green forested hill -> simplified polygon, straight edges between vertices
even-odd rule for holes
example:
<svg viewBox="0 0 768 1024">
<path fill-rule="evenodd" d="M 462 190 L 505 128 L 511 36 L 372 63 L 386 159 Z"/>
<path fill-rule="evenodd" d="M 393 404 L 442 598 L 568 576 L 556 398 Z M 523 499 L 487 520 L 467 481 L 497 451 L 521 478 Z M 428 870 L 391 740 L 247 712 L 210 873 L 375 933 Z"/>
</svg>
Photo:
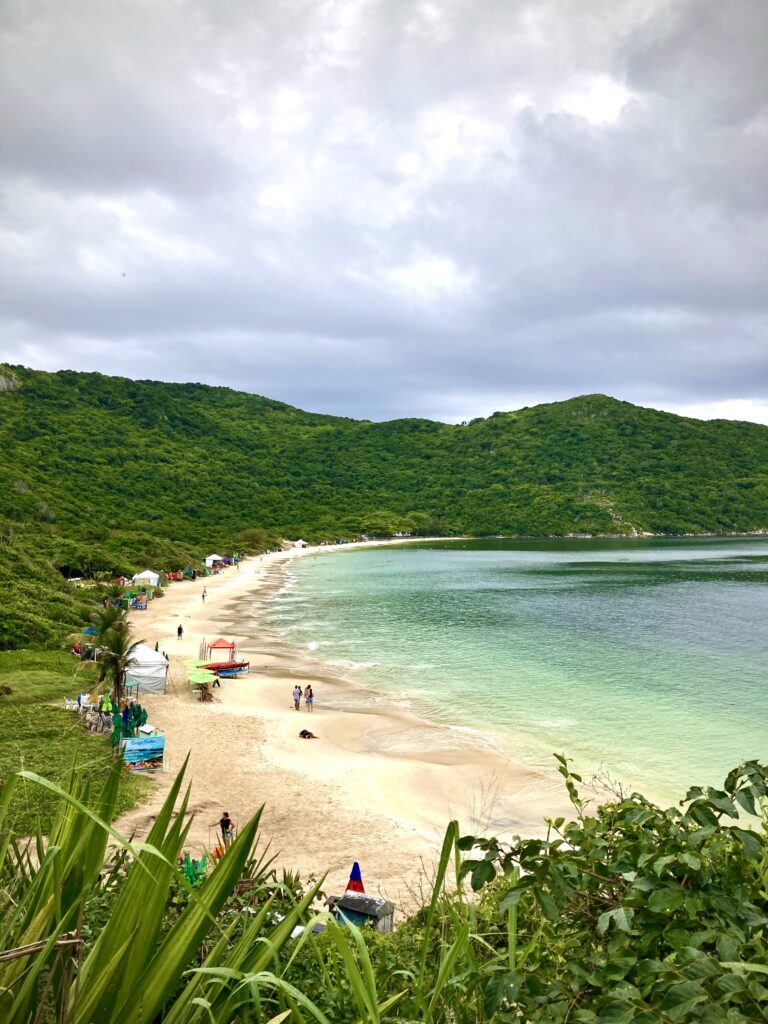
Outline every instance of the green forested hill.
<svg viewBox="0 0 768 1024">
<path fill-rule="evenodd" d="M 49 374 L 14 366 L 0 371 L 0 570 L 44 585 L 52 566 L 76 575 L 137 567 L 147 562 L 165 568 L 213 547 L 230 547 L 246 530 L 265 530 L 270 537 L 302 535 L 309 539 L 402 530 L 480 534 L 657 533 L 753 531 L 768 528 L 768 427 L 728 421 L 703 422 L 638 407 L 597 394 L 454 425 L 414 419 L 377 423 L 312 414 L 260 397 L 197 384 L 167 384 L 68 372 Z M 19 570 L 20 550 L 28 568 Z"/>
</svg>

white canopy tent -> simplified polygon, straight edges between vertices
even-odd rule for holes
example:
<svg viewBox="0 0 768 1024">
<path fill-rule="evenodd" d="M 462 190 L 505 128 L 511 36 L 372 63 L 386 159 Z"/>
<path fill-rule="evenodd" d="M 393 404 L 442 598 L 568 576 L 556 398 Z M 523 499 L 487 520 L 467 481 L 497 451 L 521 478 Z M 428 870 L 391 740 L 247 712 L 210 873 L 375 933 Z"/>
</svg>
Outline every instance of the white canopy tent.
<svg viewBox="0 0 768 1024">
<path fill-rule="evenodd" d="M 147 569 L 142 572 L 135 574 L 132 579 L 132 583 L 158 587 L 160 584 L 160 578 L 159 574 L 149 569 Z"/>
<path fill-rule="evenodd" d="M 222 556 L 218 554 L 211 554 L 204 559 L 204 563 L 206 567 L 211 567 L 217 562 L 223 562 L 224 560 Z"/>
<path fill-rule="evenodd" d="M 168 668 L 168 662 L 163 654 L 144 644 L 138 644 L 133 648 L 131 658 L 126 672 L 125 681 L 126 686 L 139 686 L 140 692 L 165 693 Z"/>
</svg>

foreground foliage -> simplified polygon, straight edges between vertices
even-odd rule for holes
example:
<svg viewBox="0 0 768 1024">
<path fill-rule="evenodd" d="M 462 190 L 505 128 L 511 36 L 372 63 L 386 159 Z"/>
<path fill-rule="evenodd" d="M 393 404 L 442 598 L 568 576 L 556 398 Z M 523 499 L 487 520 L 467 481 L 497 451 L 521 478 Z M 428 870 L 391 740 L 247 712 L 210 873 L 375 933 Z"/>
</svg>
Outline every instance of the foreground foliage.
<svg viewBox="0 0 768 1024">
<path fill-rule="evenodd" d="M 547 839 L 501 843 L 494 838 L 462 837 L 455 821 L 447 829 L 429 904 L 391 936 L 329 924 L 326 933 L 289 937 L 297 923 L 311 923 L 319 882 L 303 891 L 296 878 L 278 877 L 267 856 L 253 857 L 260 812 L 246 825 L 227 854 L 200 885 L 190 885 L 176 866 L 189 829 L 180 773 L 145 843 L 133 845 L 108 828 L 119 790 L 120 768 L 115 764 L 98 795 L 73 778 L 67 793 L 59 792 L 59 808 L 47 845 L 39 836 L 34 858 L 13 842 L 0 844 L 0 1020 L 13 1024 L 47 1019 L 71 1024 L 277 1022 L 469 1024 L 518 1022 L 602 1021 L 607 1024 L 758 1021 L 768 1019 L 768 849 L 764 827 L 768 769 L 751 761 L 730 773 L 721 790 L 690 790 L 682 809 L 661 809 L 635 793 L 587 813 L 565 759 L 558 759 L 576 811 L 573 822 L 553 821 Z M 56 787 L 30 772 L 9 778 L 0 792 L 0 825 L 21 778 L 52 791 Z M 238 878 L 249 878 L 248 896 L 233 895 Z M 110 869 L 103 871 L 108 840 L 116 847 Z M 733 823 L 745 811 L 756 828 Z"/>
<path fill-rule="evenodd" d="M 416 535 L 463 533 L 475 536 L 651 533 L 666 534 L 768 530 L 768 428 L 757 424 L 687 419 L 595 395 L 452 425 L 414 419 L 375 423 L 307 413 L 275 401 L 222 388 L 135 381 L 67 371 L 53 374 L 0 367 L 0 445 L 0 571 L 12 584 L 0 623 L 0 646 L 45 645 L 78 624 L 77 598 L 60 577 L 183 567 L 213 550 L 262 550 L 282 538 L 328 539 L 409 531 Z"/>
</svg>

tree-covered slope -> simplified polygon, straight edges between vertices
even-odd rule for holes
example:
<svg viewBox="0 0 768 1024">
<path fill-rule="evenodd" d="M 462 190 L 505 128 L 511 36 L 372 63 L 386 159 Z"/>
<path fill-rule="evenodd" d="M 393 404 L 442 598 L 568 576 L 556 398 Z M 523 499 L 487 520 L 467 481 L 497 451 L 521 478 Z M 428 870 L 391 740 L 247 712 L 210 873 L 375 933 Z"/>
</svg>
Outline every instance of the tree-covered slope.
<svg viewBox="0 0 768 1024">
<path fill-rule="evenodd" d="M 753 531 L 768 528 L 768 427 L 746 423 L 686 419 L 594 394 L 451 426 L 414 418 L 378 423 L 308 413 L 265 398 L 197 384 L 167 384 L 69 372 L 49 374 L 11 366 L 0 371 L 0 560 L 16 565 L 18 549 L 34 556 L 34 567 L 22 576 L 44 580 L 50 565 L 78 575 L 96 570 L 130 569 L 149 560 L 162 569 L 213 546 L 229 546 L 246 531 L 258 528 L 271 537 L 305 535 L 308 539 L 402 530 L 477 534 L 662 533 Z"/>
<path fill-rule="evenodd" d="M 7 524 L 71 537 L 124 532 L 190 542 L 210 542 L 212 530 L 223 542 L 242 529 L 257 526 L 287 533 L 340 533 L 405 525 L 412 512 L 444 522 L 446 529 L 471 533 L 513 533 L 749 531 L 768 527 L 768 428 L 747 423 L 687 419 L 595 395 L 489 417 L 459 426 L 414 419 L 377 423 L 311 414 L 265 398 L 207 386 L 144 382 L 69 372 L 49 374 L 13 367 L 12 385 L 0 393 L 0 513 Z"/>
</svg>

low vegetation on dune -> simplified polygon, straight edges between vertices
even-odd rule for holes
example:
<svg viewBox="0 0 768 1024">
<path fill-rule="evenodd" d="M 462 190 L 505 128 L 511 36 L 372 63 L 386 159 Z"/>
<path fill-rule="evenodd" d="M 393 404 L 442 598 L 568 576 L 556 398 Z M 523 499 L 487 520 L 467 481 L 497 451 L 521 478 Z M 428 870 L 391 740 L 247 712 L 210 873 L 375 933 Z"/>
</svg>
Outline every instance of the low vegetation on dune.
<svg viewBox="0 0 768 1024">
<path fill-rule="evenodd" d="M 81 662 L 69 653 L 25 650 L 0 653 L 0 780 L 7 779 L 21 768 L 33 770 L 44 775 L 53 783 L 63 786 L 74 768 L 80 779 L 99 786 L 112 762 L 110 746 L 103 737 L 85 733 L 78 715 L 64 709 L 64 700 L 79 691 L 91 691 L 97 687 L 99 672 L 92 662 Z M 51 828 L 58 800 L 50 790 L 23 781 L 16 788 L 6 813 L 5 826 L 17 835 L 47 834 Z M 137 776 L 128 776 L 123 781 L 114 811 L 118 814 L 136 804 L 146 790 L 148 781 Z"/>
<path fill-rule="evenodd" d="M 119 798 L 121 774 L 117 761 L 98 788 L 73 774 L 64 790 L 28 771 L 9 776 L 0 791 L 0 998 L 0 1018 L 7 1024 L 47 1021 L 63 1024 L 228 1024 L 237 1020 L 254 1024 L 386 1024 L 481 1024 L 595 1022 L 610 1024 L 735 1024 L 768 1018 L 768 846 L 765 828 L 768 769 L 752 761 L 731 772 L 720 790 L 690 790 L 680 808 L 662 809 L 634 793 L 591 811 L 579 798 L 577 776 L 557 758 L 574 807 L 573 821 L 553 820 L 545 839 L 502 843 L 490 837 L 462 836 L 456 821 L 448 827 L 426 906 L 396 931 L 385 935 L 335 922 L 322 913 L 320 882 L 305 886 L 257 851 L 259 811 L 205 877 L 190 879 L 179 863 L 189 827 L 182 769 L 144 845 L 132 844 L 109 829 Z M 57 796 L 58 804 L 47 845 L 39 835 L 31 851 L 6 827 L 8 808 L 24 782 Z M 297 926 L 325 923 L 322 933 Z"/>
<path fill-rule="evenodd" d="M 547 535 L 758 531 L 768 527 L 768 427 L 747 423 L 685 419 L 595 394 L 452 425 L 416 419 L 379 423 L 308 413 L 262 397 L 196 384 L 167 384 L 72 372 L 42 373 L 19 367 L 0 368 L 0 571 L 9 584 L 0 626 L 0 648 L 48 644 L 79 623 L 83 603 L 63 577 L 182 567 L 215 549 L 264 550 L 286 537 L 314 540 L 390 534 Z"/>
</svg>

